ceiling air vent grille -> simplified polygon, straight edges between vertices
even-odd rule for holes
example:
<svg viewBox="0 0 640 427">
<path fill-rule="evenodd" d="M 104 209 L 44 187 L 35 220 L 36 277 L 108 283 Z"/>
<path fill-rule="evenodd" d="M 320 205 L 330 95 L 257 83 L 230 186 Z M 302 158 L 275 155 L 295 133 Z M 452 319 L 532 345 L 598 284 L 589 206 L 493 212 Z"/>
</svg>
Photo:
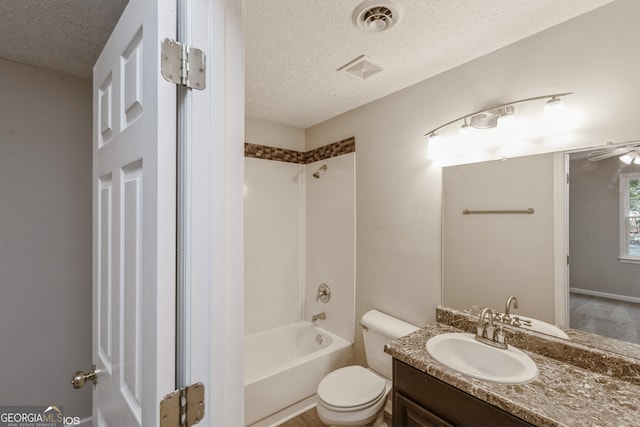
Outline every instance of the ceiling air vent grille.
<svg viewBox="0 0 640 427">
<path fill-rule="evenodd" d="M 373 62 L 373 60 L 365 55 L 362 55 L 357 58 L 341 67 L 336 71 L 345 71 L 350 74 L 361 79 L 365 79 L 383 70 L 383 68 Z"/>
</svg>

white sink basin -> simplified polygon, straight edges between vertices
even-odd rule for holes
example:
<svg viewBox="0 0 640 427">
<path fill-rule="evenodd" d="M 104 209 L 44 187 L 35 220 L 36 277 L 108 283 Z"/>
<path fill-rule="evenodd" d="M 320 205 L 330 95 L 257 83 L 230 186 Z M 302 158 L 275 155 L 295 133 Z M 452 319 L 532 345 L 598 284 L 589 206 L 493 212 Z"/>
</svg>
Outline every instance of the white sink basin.
<svg viewBox="0 0 640 427">
<path fill-rule="evenodd" d="M 460 373 L 476 378 L 488 381 L 507 384 L 515 384 L 528 382 L 536 378 L 538 374 L 537 366 L 529 356 L 511 345 L 506 349 L 501 349 L 476 341 L 474 335 L 466 333 L 448 333 L 435 336 L 427 341 L 426 350 L 436 361 Z"/>
</svg>

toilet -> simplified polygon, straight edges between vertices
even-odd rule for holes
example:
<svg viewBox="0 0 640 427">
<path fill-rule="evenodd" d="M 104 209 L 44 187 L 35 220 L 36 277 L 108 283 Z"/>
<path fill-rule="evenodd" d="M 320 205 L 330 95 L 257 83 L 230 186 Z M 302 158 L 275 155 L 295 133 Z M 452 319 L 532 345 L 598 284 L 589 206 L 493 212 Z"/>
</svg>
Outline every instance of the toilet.
<svg viewBox="0 0 640 427">
<path fill-rule="evenodd" d="M 322 379 L 317 389 L 316 402 L 316 407 L 319 418 L 323 423 L 333 426 L 358 426 L 385 427 L 384 416 L 384 411 L 392 384 L 392 358 L 384 352 L 384 346 L 392 340 L 408 334 L 420 328 L 419 327 L 372 309 L 363 316 L 360 323 L 363 333 L 366 360 L 369 368 L 357 365 L 341 368 L 331 372 Z"/>
</svg>

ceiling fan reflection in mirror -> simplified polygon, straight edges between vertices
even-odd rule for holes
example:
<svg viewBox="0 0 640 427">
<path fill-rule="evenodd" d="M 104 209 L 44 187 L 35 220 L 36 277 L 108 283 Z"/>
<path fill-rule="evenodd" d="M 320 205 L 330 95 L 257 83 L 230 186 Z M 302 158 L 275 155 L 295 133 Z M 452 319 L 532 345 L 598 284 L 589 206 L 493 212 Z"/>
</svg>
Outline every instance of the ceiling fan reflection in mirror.
<svg viewBox="0 0 640 427">
<path fill-rule="evenodd" d="M 640 165 L 640 140 L 636 140 L 634 141 L 630 141 L 620 144 L 607 143 L 608 148 L 592 152 L 588 159 L 591 161 L 598 161 L 618 156 L 619 160 L 626 164 L 632 164 Z"/>
</svg>

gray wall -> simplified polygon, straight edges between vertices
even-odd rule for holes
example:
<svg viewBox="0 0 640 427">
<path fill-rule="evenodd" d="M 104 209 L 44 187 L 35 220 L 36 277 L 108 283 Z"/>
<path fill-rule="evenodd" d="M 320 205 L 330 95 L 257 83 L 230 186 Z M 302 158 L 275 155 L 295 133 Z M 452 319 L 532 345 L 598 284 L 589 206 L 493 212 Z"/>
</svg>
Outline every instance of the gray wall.
<svg viewBox="0 0 640 427">
<path fill-rule="evenodd" d="M 635 89 L 640 69 L 640 55 L 634 55 L 640 35 L 637 19 L 640 14 L 640 2 L 633 0 L 618 0 L 603 7 L 354 110 L 305 130 L 307 149 L 312 149 L 328 141 L 335 141 L 354 136 L 357 142 L 356 194 L 357 280 L 356 317 L 374 307 L 419 325 L 435 321 L 435 306 L 441 302 L 441 167 L 426 159 L 427 142 L 423 133 L 453 119 L 496 103 L 540 95 L 568 91 L 576 92 L 565 101 L 580 107 L 586 119 L 572 142 L 573 148 L 599 145 L 609 140 L 619 142 L 638 138 L 640 134 L 637 123 L 640 107 Z M 359 362 L 365 363 L 361 337 L 357 333 L 356 352 Z M 563 149 L 550 143 L 536 148 L 538 153 Z M 374 78 L 359 83 L 366 91 L 366 85 L 376 83 Z"/>
<path fill-rule="evenodd" d="M 618 260 L 620 254 L 619 243 L 619 211 L 620 207 L 619 196 L 619 174 L 623 173 L 640 172 L 640 165 L 626 165 L 615 157 L 596 162 L 583 159 L 575 159 L 570 162 L 569 214 L 570 218 L 570 286 L 574 288 L 636 298 L 640 298 L 640 264 L 623 263 Z"/>
<path fill-rule="evenodd" d="M 71 76 L 0 60 L 0 257 L 0 405 L 63 405 L 66 416 L 87 417 L 91 415 L 91 388 L 75 391 L 70 384 L 71 375 L 75 370 L 91 368 L 91 126 L 92 121 L 91 83 Z"/>
</svg>

